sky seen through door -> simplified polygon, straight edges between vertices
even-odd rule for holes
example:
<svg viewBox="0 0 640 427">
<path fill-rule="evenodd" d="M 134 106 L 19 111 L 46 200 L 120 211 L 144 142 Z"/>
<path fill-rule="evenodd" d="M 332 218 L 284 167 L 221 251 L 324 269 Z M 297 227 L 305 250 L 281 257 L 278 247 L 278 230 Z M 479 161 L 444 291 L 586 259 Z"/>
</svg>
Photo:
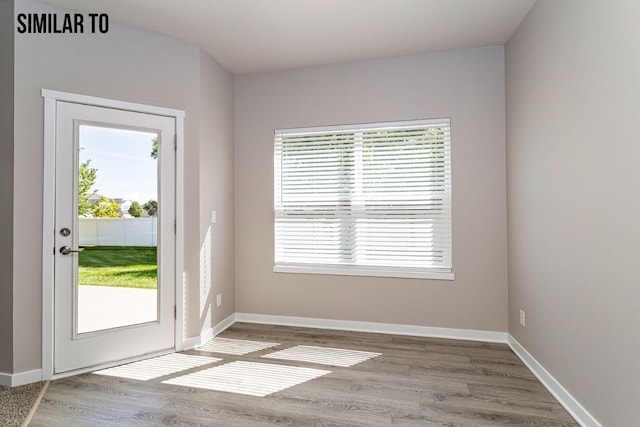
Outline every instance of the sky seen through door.
<svg viewBox="0 0 640 427">
<path fill-rule="evenodd" d="M 152 141 L 158 134 L 149 132 L 84 125 L 80 125 L 79 130 L 80 151 L 79 158 L 80 163 L 91 160 L 90 167 L 98 170 L 97 177 L 93 190 L 97 190 L 97 194 L 110 198 L 137 201 L 143 204 L 150 200 L 157 200 L 157 160 L 151 157 Z"/>
</svg>

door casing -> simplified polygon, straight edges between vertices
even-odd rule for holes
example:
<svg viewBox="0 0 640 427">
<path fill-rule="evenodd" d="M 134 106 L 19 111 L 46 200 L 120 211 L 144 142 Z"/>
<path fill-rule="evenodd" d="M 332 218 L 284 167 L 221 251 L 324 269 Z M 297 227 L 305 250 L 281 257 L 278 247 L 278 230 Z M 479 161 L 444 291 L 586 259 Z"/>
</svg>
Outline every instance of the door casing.
<svg viewBox="0 0 640 427">
<path fill-rule="evenodd" d="M 97 369 L 94 367 L 54 375 L 54 266 L 55 170 L 56 114 L 57 102 L 61 101 L 163 116 L 174 118 L 176 125 L 176 166 L 175 170 L 176 188 L 175 283 L 175 300 L 176 308 L 175 331 L 175 351 L 184 349 L 183 277 L 184 251 L 184 198 L 182 189 L 184 188 L 184 111 L 70 93 L 43 89 L 42 93 L 45 108 L 44 121 L 43 209 L 42 280 L 43 284 L 42 293 L 42 380 L 53 379 Z M 103 367 L 121 363 L 120 361 L 98 366 Z"/>
</svg>

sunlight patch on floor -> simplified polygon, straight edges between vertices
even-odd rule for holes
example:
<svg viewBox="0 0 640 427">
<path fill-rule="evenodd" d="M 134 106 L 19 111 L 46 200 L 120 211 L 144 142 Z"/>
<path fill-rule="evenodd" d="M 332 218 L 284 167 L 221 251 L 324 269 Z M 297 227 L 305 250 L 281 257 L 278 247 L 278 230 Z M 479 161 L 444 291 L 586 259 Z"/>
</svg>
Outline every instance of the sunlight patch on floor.
<svg viewBox="0 0 640 427">
<path fill-rule="evenodd" d="M 237 361 L 206 369 L 179 377 L 163 381 L 163 383 L 188 387 L 205 389 L 260 397 L 264 397 L 274 393 L 325 375 L 332 372 L 323 370 L 241 361 Z"/>
<path fill-rule="evenodd" d="M 312 346 L 303 346 L 302 345 L 261 356 L 264 358 L 305 362 L 334 366 L 345 367 L 349 367 L 381 355 L 381 353 L 377 353 L 361 351 L 343 349 Z"/>
<path fill-rule="evenodd" d="M 180 372 L 186 370 L 221 361 L 222 359 L 204 356 L 197 356 L 175 353 L 167 355 L 102 370 L 93 373 L 99 375 L 111 376 L 131 379 L 145 381 Z"/>
<path fill-rule="evenodd" d="M 244 340 L 225 338 L 213 338 L 197 350 L 202 351 L 234 355 L 243 355 L 273 347 L 279 345 L 278 343 L 271 343 L 255 341 Z"/>
</svg>

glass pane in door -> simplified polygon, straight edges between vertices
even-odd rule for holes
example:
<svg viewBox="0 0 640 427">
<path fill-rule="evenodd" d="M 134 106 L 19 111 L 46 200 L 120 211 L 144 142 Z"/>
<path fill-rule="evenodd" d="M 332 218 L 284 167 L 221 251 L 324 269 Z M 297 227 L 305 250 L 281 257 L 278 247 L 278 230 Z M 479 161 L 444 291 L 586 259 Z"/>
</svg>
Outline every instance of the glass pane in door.
<svg viewBox="0 0 640 427">
<path fill-rule="evenodd" d="M 78 258 L 78 271 L 75 292 L 76 333 L 79 334 L 158 321 L 158 259 L 157 255 L 158 231 L 157 221 L 158 207 L 158 137 L 157 133 L 80 123 L 77 127 L 78 145 L 78 239 L 76 243 L 81 249 Z"/>
</svg>

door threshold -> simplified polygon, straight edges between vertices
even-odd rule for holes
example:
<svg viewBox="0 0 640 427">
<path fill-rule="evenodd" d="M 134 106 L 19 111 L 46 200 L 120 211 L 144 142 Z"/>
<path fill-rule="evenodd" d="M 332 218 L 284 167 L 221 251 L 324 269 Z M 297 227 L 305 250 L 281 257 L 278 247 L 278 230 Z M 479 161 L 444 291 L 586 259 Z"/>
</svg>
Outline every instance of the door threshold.
<svg viewBox="0 0 640 427">
<path fill-rule="evenodd" d="M 54 374 L 51 378 L 51 380 L 55 380 L 77 375 L 88 373 L 99 370 L 110 368 L 116 366 L 122 365 L 169 354 L 176 352 L 176 349 L 167 349 L 156 352 L 148 353 L 138 356 L 121 360 L 108 362 L 101 364 L 69 371 Z"/>
</svg>

